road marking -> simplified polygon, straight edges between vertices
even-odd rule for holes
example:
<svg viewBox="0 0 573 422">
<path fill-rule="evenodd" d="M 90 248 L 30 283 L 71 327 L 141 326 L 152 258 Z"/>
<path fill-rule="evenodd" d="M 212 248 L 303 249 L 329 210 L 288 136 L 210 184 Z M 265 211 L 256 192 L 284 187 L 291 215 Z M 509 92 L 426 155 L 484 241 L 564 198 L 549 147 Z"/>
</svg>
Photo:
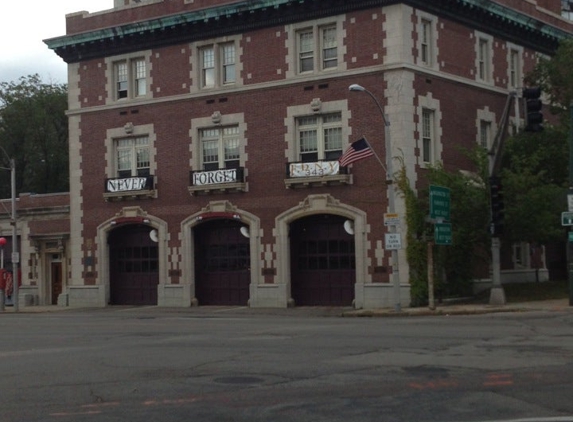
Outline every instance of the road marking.
<svg viewBox="0 0 573 422">
<path fill-rule="evenodd" d="M 50 416 L 57 417 L 65 417 L 83 415 L 91 415 L 100 414 L 103 412 L 99 411 L 87 411 L 85 412 L 66 412 L 50 413 Z"/>
<path fill-rule="evenodd" d="M 573 422 L 573 416 L 565 416 L 563 417 L 546 417 L 530 418 L 514 419 L 498 420 L 476 421 L 477 422 Z"/>
<path fill-rule="evenodd" d="M 514 383 L 513 379 L 511 374 L 490 374 L 486 376 L 486 381 L 483 382 L 483 386 L 504 386 L 513 385 Z"/>
<path fill-rule="evenodd" d="M 434 381 L 422 382 L 424 383 L 416 382 L 409 383 L 409 387 L 421 390 L 430 389 L 434 389 L 452 387 L 456 387 L 460 384 L 455 380 L 449 380 L 446 379 L 442 380 Z"/>
</svg>

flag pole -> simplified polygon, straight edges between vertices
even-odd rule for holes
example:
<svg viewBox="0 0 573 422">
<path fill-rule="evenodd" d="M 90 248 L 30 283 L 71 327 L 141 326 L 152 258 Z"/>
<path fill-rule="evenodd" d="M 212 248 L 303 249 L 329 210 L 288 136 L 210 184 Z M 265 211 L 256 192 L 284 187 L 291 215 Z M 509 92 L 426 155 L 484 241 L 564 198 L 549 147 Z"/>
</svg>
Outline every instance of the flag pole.
<svg viewBox="0 0 573 422">
<path fill-rule="evenodd" d="M 362 137 L 373 153 L 375 157 L 382 167 L 386 173 L 387 175 L 388 173 L 387 169 L 386 167 L 382 160 L 381 160 L 376 152 L 365 136 L 362 136 Z"/>
</svg>

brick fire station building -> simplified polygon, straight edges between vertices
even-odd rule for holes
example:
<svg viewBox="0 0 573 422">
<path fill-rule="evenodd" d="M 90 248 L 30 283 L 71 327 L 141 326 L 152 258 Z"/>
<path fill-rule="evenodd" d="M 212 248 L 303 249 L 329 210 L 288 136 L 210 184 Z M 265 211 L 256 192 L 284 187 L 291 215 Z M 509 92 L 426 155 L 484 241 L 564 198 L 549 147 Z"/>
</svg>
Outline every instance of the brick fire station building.
<svg viewBox="0 0 573 422">
<path fill-rule="evenodd" d="M 560 0 L 495 1 L 467 0 L 254 0 L 117 0 L 111 9 L 94 13 L 82 12 L 66 15 L 67 34 L 45 41 L 69 65 L 70 195 L 70 224 L 66 244 L 66 270 L 61 302 L 74 306 L 103 306 L 117 304 L 173 306 L 210 305 L 242 305 L 272 307 L 329 305 L 374 308 L 394 305 L 390 256 L 386 249 L 384 215 L 389 206 L 385 172 L 374 156 L 342 168 L 337 160 L 350 144 L 364 135 L 384 162 L 384 123 L 378 106 L 363 92 L 349 92 L 350 84 L 360 84 L 378 99 L 390 124 L 389 130 L 395 167 L 403 162 L 413 188 L 424 186 L 425 167 L 441 161 L 446 168 L 472 169 L 470 163 L 459 154 L 460 147 L 491 146 L 509 93 L 521 88 L 523 75 L 533 68 L 539 54 L 552 54 L 561 39 L 572 34 L 572 22 L 562 18 Z M 410 305 L 409 272 L 404 246 L 398 251 L 401 305 Z M 397 233 L 405 233 L 405 203 L 398 194 L 395 208 L 402 221 Z M 523 123 L 514 113 L 509 118 L 514 127 Z"/>
</svg>

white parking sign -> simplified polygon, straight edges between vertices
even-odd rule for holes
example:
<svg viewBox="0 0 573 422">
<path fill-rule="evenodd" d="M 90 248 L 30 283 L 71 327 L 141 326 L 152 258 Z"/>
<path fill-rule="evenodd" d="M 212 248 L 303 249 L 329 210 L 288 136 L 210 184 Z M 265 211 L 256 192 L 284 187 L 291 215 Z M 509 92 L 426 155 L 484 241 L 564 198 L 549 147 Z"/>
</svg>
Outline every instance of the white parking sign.
<svg viewBox="0 0 573 422">
<path fill-rule="evenodd" d="M 401 234 L 399 233 L 389 233 L 385 234 L 385 249 L 388 250 L 397 250 L 401 249 Z"/>
</svg>

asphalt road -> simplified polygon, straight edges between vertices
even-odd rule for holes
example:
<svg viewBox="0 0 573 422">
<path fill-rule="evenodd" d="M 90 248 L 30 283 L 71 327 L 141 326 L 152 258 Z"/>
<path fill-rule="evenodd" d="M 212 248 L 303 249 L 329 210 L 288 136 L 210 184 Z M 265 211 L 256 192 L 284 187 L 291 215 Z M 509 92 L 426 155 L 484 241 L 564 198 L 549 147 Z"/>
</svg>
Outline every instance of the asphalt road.
<svg viewBox="0 0 573 422">
<path fill-rule="evenodd" d="M 340 318 L 319 310 L 260 311 L 232 308 L 203 308 L 187 310 L 164 310 L 157 308 L 110 308 L 39 314 L 0 314 L 0 422 L 67 421 L 142 421 L 287 422 L 438 421 L 455 422 L 524 420 L 528 421 L 573 422 L 573 312 L 539 312 L 459 316 L 384 318 Z"/>
</svg>

